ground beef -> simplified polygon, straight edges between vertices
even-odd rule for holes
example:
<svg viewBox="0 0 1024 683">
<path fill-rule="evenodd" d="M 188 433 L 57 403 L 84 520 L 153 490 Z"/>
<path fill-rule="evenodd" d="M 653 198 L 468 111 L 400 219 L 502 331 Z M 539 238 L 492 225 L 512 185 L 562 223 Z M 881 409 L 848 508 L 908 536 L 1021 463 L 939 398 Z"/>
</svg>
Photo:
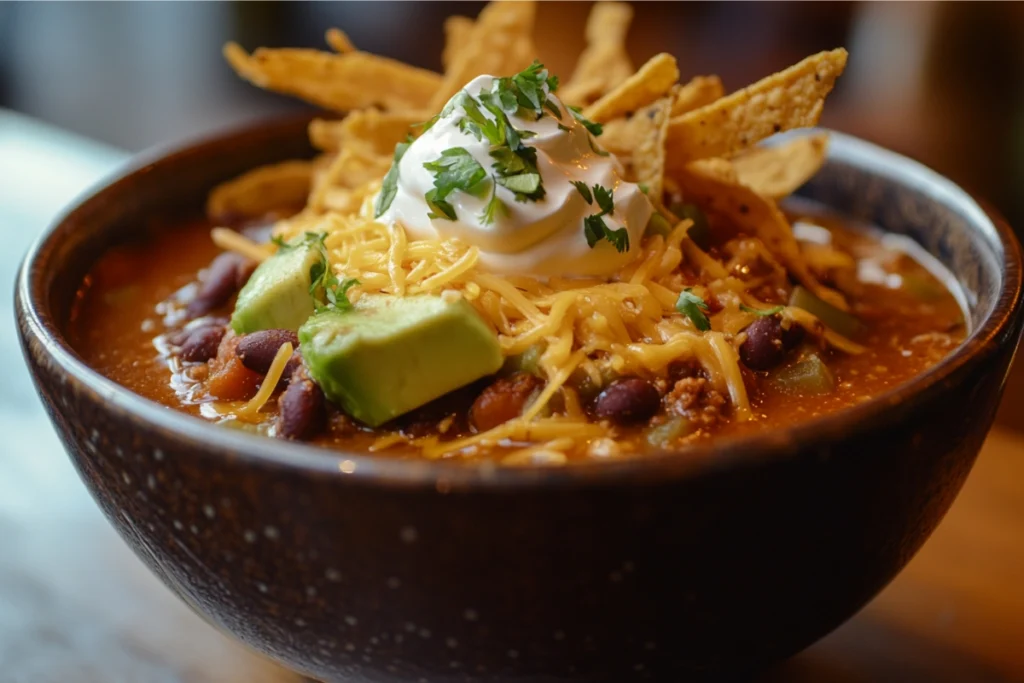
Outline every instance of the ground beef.
<svg viewBox="0 0 1024 683">
<path fill-rule="evenodd" d="M 706 378 L 700 377 L 686 377 L 677 381 L 670 392 L 665 396 L 665 403 L 668 411 L 689 419 L 703 429 L 709 429 L 725 418 L 728 402 L 726 396 L 712 386 Z"/>
</svg>

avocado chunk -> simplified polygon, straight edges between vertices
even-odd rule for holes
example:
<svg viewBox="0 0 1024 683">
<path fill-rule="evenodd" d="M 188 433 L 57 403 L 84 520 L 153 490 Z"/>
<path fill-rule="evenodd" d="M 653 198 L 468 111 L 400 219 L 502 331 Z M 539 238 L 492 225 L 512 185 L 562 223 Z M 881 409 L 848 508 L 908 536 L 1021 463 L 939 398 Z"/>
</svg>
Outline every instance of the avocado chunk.
<svg viewBox="0 0 1024 683">
<path fill-rule="evenodd" d="M 328 399 L 359 421 L 375 427 L 460 387 L 499 370 L 503 360 L 496 334 L 465 299 L 431 295 L 417 295 L 405 297 L 364 296 L 352 311 L 326 310 L 311 317 L 298 331 L 305 364 L 312 378 L 320 385 Z"/>
<path fill-rule="evenodd" d="M 316 301 L 310 291 L 312 282 L 311 270 L 324 261 L 321 235 L 309 234 L 284 244 L 277 253 L 260 264 L 240 292 L 231 319 L 231 326 L 237 334 L 246 334 L 267 329 L 286 329 L 295 331 L 314 313 Z"/>
</svg>

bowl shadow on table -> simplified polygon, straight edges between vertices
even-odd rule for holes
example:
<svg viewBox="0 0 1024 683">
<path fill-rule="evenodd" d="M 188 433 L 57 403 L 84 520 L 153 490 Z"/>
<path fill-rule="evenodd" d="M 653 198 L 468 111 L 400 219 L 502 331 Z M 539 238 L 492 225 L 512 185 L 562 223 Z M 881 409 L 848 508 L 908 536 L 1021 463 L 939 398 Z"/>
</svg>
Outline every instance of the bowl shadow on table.
<svg viewBox="0 0 1024 683">
<path fill-rule="evenodd" d="M 764 674 L 753 679 L 748 683 L 858 683 L 898 681 L 904 683 L 1015 683 L 1020 679 L 1008 675 L 945 642 L 938 642 L 918 635 L 868 614 L 861 613 L 858 617 L 819 642 L 812 648 L 774 667 Z"/>
</svg>

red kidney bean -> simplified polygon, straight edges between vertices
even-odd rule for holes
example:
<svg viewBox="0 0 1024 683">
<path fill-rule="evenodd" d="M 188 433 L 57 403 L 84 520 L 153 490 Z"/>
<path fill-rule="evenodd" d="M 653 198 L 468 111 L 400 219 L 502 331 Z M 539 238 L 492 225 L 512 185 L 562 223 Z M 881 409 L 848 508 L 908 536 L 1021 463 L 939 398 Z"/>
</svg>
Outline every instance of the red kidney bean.
<svg viewBox="0 0 1024 683">
<path fill-rule="evenodd" d="M 268 329 L 244 335 L 240 340 L 235 351 L 244 366 L 249 369 L 264 375 L 268 372 L 273 361 L 280 347 L 286 343 L 291 343 L 293 348 L 297 348 L 299 343 L 297 335 L 294 331 L 282 329 Z"/>
<path fill-rule="evenodd" d="M 704 377 L 706 374 L 701 365 L 695 359 L 685 360 L 680 360 L 672 361 L 667 368 L 668 379 L 673 383 L 683 379 Z"/>
<path fill-rule="evenodd" d="M 599 417 L 610 419 L 621 424 L 633 423 L 646 421 L 658 411 L 661 402 L 660 395 L 652 383 L 637 377 L 619 378 L 602 391 L 596 399 L 595 412 Z"/>
<path fill-rule="evenodd" d="M 279 417 L 277 423 L 277 435 L 285 439 L 306 441 L 315 437 L 325 429 L 327 420 L 326 400 L 322 390 L 308 375 L 304 367 L 300 365 L 291 377 L 288 386 L 279 400 Z"/>
<path fill-rule="evenodd" d="M 470 411 L 470 422 L 477 431 L 486 431 L 517 417 L 521 414 L 529 398 L 544 382 L 536 376 L 528 373 L 516 373 L 505 378 L 501 378 L 486 388 L 474 402 Z"/>
<path fill-rule="evenodd" d="M 219 346 L 226 332 L 226 327 L 222 325 L 205 325 L 192 329 L 181 345 L 180 356 L 182 360 L 189 362 L 205 362 L 217 356 Z"/>
<path fill-rule="evenodd" d="M 256 265 L 252 260 L 232 252 L 223 252 L 212 261 L 203 278 L 197 296 L 187 305 L 187 313 L 194 318 L 203 315 L 225 304 L 240 288 L 248 279 Z"/>
<path fill-rule="evenodd" d="M 794 323 L 790 323 L 788 328 L 784 329 L 780 320 L 777 316 L 759 318 L 746 328 L 747 339 L 739 349 L 741 359 L 747 367 L 756 370 L 768 370 L 779 364 L 783 359 L 787 351 L 799 343 L 803 336 L 803 329 Z"/>
</svg>

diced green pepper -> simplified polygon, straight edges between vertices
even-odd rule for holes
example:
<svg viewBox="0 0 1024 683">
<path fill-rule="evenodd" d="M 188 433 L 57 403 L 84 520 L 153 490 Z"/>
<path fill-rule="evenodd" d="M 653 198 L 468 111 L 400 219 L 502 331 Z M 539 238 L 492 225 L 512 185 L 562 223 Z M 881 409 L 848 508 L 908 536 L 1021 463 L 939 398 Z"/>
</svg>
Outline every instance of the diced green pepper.
<svg viewBox="0 0 1024 683">
<path fill-rule="evenodd" d="M 648 235 L 659 235 L 666 237 L 671 233 L 673 226 L 660 212 L 654 211 L 651 216 L 644 232 Z"/>
<path fill-rule="evenodd" d="M 539 375 L 539 361 L 545 350 L 545 345 L 542 343 L 537 343 L 532 345 L 520 354 L 506 357 L 501 372 L 502 375 L 509 375 L 519 372 L 523 372 L 536 375 Z"/>
<path fill-rule="evenodd" d="M 834 331 L 846 337 L 853 337 L 860 331 L 862 324 L 856 317 L 833 306 L 822 300 L 802 286 L 798 286 L 793 289 L 788 305 L 803 309 L 812 314 Z"/>
<path fill-rule="evenodd" d="M 681 219 L 690 219 L 693 223 L 688 230 L 687 235 L 697 246 L 706 251 L 711 245 L 711 235 L 710 226 L 707 217 L 703 211 L 693 203 L 673 203 L 670 209 L 674 214 Z"/>
<path fill-rule="evenodd" d="M 697 426 L 689 419 L 684 417 L 673 417 L 663 424 L 649 428 L 646 432 L 646 440 L 651 446 L 658 447 L 668 447 L 680 439 L 693 433 L 697 430 Z"/>
<path fill-rule="evenodd" d="M 947 292 L 943 285 L 931 276 L 924 273 L 909 273 L 902 275 L 902 281 L 903 289 L 920 300 L 926 302 L 934 302 L 944 297 Z"/>
<path fill-rule="evenodd" d="M 811 355 L 790 365 L 785 366 L 772 373 L 769 377 L 769 381 L 782 392 L 805 395 L 820 395 L 830 393 L 834 390 L 835 384 L 834 376 L 827 366 L 818 355 Z"/>
</svg>

